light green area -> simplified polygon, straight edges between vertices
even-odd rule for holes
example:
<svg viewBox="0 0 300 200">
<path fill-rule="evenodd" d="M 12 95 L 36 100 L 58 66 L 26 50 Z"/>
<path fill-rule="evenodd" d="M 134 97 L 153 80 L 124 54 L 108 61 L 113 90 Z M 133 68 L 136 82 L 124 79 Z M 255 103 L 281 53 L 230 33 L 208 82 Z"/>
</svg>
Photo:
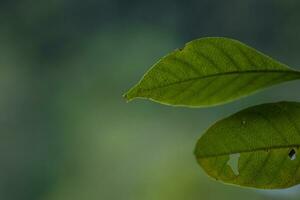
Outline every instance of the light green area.
<svg viewBox="0 0 300 200">
<path fill-rule="evenodd" d="M 297 155 L 299 151 L 300 141 L 300 103 L 290 102 L 275 103 L 265 104 L 248 108 L 214 124 L 200 139 L 197 144 L 195 151 L 195 155 L 199 163 L 209 176 L 230 184 L 235 184 L 243 186 L 268 189 L 285 188 L 293 186 L 300 183 L 300 156 Z M 240 157 L 238 161 L 238 174 L 233 172 L 233 166 L 230 166 L 228 162 L 230 156 L 239 153 Z"/>
<path fill-rule="evenodd" d="M 203 38 L 187 43 L 183 49 L 176 50 L 160 60 L 147 72 L 140 82 L 124 95 L 127 100 L 131 100 L 135 98 L 144 98 L 168 105 L 175 105 L 197 107 L 203 107 L 216 105 L 226 103 L 250 94 L 258 90 L 280 83 L 300 78 L 300 73 L 291 69 L 284 64 L 280 63 L 248 46 L 235 40 L 224 38 Z"/>
</svg>

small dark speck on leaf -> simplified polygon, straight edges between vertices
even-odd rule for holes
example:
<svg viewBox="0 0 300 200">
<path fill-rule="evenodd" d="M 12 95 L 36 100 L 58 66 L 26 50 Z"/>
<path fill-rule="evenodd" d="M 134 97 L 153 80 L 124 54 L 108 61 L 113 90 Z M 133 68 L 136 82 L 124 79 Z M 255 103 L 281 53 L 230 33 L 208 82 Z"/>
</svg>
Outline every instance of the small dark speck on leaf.
<svg viewBox="0 0 300 200">
<path fill-rule="evenodd" d="M 178 48 L 179 51 L 182 51 L 186 48 L 187 44 L 185 44 L 184 47 Z"/>
<path fill-rule="evenodd" d="M 291 160 L 295 160 L 296 158 L 296 152 L 293 148 L 289 153 L 288 155 Z"/>
</svg>

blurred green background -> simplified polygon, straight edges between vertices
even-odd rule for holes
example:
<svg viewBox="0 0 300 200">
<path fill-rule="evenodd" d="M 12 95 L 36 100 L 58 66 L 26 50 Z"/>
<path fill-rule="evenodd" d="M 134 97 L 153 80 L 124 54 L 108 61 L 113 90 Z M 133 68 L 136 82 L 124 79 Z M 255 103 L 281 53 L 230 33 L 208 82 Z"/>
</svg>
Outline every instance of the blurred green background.
<svg viewBox="0 0 300 200">
<path fill-rule="evenodd" d="M 197 164 L 193 155 L 194 146 L 201 133 L 215 121 L 236 111 L 255 104 L 285 100 L 300 101 L 299 83 L 293 82 L 271 88 L 263 92 L 227 105 L 204 109 L 173 108 L 142 100 L 127 104 L 122 98 L 122 94 L 140 79 L 147 69 L 161 57 L 176 48 L 181 47 L 188 41 L 204 36 L 223 36 L 238 39 L 295 68 L 300 65 L 300 1 L 292 0 L 197 0 L 193 1 L 167 0 L 140 1 L 136 0 L 47 0 L 43 1 L 25 0 L 0 0 L 0 7 L 0 52 L 0 121 L 1 125 L 0 154 L 0 199 L 7 200 L 195 200 L 230 200 L 239 199 L 248 200 L 299 199 L 300 187 L 277 191 L 265 191 L 235 187 L 221 184 L 208 178 Z"/>
</svg>

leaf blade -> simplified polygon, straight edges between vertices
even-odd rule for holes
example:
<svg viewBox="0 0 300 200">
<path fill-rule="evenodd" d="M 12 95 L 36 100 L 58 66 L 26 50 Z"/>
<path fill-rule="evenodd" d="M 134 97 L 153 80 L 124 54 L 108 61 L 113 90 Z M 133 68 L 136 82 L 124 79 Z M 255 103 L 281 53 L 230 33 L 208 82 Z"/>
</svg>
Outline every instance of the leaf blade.
<svg viewBox="0 0 300 200">
<path fill-rule="evenodd" d="M 300 145 L 300 114 L 300 103 L 290 102 L 281 102 L 277 103 L 265 104 L 248 108 L 218 122 L 211 127 L 206 132 L 198 141 L 195 150 L 195 155 L 198 162 L 208 175 L 225 183 L 249 187 L 268 189 L 274 189 L 290 187 L 300 183 L 300 156 L 297 155 Z M 232 167 L 227 163 L 230 161 L 229 156 L 235 154 L 240 154 L 238 166 L 239 175 L 233 174 Z"/>
<path fill-rule="evenodd" d="M 127 92 L 124 96 L 127 101 L 137 98 L 146 98 L 163 104 L 179 106 L 201 107 L 212 106 L 226 103 L 248 95 L 267 87 L 287 81 L 298 79 L 300 78 L 300 72 L 291 69 L 287 66 L 278 62 L 267 56 L 235 40 L 223 38 L 203 38 L 188 43 L 183 50 L 177 50 L 164 57 L 153 66 L 143 77 L 140 82 Z M 253 85 L 246 90 L 242 86 Z M 224 89 L 228 90 L 225 95 Z M 256 79 L 265 79 L 259 81 Z M 223 95 L 219 95 L 220 91 Z"/>
</svg>

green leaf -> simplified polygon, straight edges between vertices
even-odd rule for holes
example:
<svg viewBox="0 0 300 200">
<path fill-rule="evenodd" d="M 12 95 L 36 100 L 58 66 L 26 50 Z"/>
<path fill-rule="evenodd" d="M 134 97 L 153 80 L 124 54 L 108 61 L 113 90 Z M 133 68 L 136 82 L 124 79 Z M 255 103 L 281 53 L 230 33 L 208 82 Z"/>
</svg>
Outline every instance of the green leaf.
<svg viewBox="0 0 300 200">
<path fill-rule="evenodd" d="M 290 102 L 280 102 L 260 105 L 246 109 L 218 122 L 208 129 L 204 135 L 199 140 L 196 146 L 195 153 L 198 162 L 209 176 L 226 183 L 250 187 L 270 189 L 285 188 L 293 186 L 300 183 L 300 107 L 300 103 Z"/>
<path fill-rule="evenodd" d="M 168 105 L 175 105 L 197 107 L 211 106 L 226 103 L 247 95 L 266 87 L 283 82 L 300 78 L 300 72 L 293 70 L 287 66 L 274 60 L 271 58 L 235 40 L 223 38 L 205 38 L 191 41 L 181 50 L 176 50 L 160 60 L 145 74 L 141 81 L 123 96 L 129 101 L 135 98 L 144 98 Z"/>
</svg>

